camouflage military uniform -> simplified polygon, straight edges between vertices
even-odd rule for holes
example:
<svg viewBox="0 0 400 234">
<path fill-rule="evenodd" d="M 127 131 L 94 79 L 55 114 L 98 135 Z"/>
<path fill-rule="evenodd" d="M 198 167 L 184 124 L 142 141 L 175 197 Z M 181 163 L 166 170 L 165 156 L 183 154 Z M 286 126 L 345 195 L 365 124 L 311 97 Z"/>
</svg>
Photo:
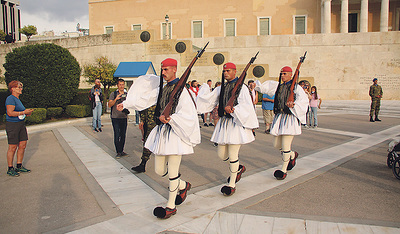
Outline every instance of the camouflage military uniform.
<svg viewBox="0 0 400 234">
<path fill-rule="evenodd" d="M 382 88 L 380 85 L 375 85 L 375 84 L 370 86 L 369 95 L 370 96 L 372 101 L 371 104 L 370 115 L 371 117 L 375 114 L 376 119 L 378 115 L 380 110 L 380 101 L 382 97 L 383 93 Z"/>
<path fill-rule="evenodd" d="M 155 112 L 155 110 L 156 106 L 155 105 L 139 112 L 140 116 L 140 121 L 144 123 L 143 128 L 143 139 L 144 143 L 143 144 L 145 143 L 149 135 L 152 130 L 156 125 L 155 116 L 154 118 Z M 151 153 L 151 151 L 144 147 L 143 146 L 142 158 L 141 156 L 142 161 L 146 162 L 149 160 Z"/>
</svg>

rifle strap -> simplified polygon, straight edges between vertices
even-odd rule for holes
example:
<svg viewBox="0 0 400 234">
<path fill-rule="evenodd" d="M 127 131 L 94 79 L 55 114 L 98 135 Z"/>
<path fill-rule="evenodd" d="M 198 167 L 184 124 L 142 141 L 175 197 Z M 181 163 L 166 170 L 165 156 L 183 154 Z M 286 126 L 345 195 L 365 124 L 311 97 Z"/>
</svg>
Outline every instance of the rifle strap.
<svg viewBox="0 0 400 234">
<path fill-rule="evenodd" d="M 160 76 L 159 93 L 158 92 L 157 102 L 155 110 L 155 112 L 154 116 L 156 124 L 159 125 L 161 124 L 161 120 L 160 122 L 159 118 L 161 114 L 161 110 L 160 112 L 161 106 L 161 101 L 163 85 L 163 78 L 161 74 Z M 162 71 L 161 69 L 161 73 L 162 75 Z"/>
<path fill-rule="evenodd" d="M 197 109 L 197 106 L 195 101 L 190 93 L 188 88 L 186 87 L 183 88 L 186 89 L 189 94 L 190 97 L 196 109 Z"/>
<path fill-rule="evenodd" d="M 223 117 L 225 112 L 224 107 L 223 98 L 225 97 L 223 97 L 225 90 L 225 83 L 224 74 L 222 73 L 221 83 L 221 87 L 219 99 L 218 114 L 219 117 Z"/>
</svg>

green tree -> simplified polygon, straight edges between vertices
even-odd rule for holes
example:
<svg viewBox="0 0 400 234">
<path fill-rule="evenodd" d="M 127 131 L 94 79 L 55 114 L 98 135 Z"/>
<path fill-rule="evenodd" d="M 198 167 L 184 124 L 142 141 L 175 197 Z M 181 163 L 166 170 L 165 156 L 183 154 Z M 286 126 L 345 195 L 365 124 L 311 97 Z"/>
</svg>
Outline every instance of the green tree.
<svg viewBox="0 0 400 234">
<path fill-rule="evenodd" d="M 117 83 L 118 78 L 113 77 L 117 67 L 117 66 L 111 62 L 110 62 L 108 58 L 104 56 L 103 56 L 96 59 L 96 63 L 92 64 L 87 64 L 83 66 L 83 76 L 87 78 L 87 82 L 90 83 L 94 83 L 95 79 L 100 79 L 100 81 L 104 88 L 104 99 L 105 103 L 106 103 L 109 96 L 109 91 L 110 87 L 116 85 Z"/>
<path fill-rule="evenodd" d="M 5 77 L 1 75 L 0 76 L 0 84 L 4 84 L 5 82 Z M 0 68 L 0 74 L 2 72 Z"/>
<path fill-rule="evenodd" d="M 32 25 L 27 25 L 29 26 L 25 26 L 19 31 L 23 34 L 26 35 L 28 41 L 29 41 L 31 36 L 37 34 L 37 29 L 36 27 Z"/>
<path fill-rule="evenodd" d="M 13 80 L 19 80 L 25 85 L 21 96 L 21 100 L 26 107 L 38 107 L 42 108 L 66 106 L 76 94 L 79 86 L 80 80 L 81 69 L 77 61 L 68 50 L 60 46 L 53 44 L 45 43 L 43 44 L 38 44 L 25 46 L 13 49 L 13 51 L 7 54 L 5 64 L 3 65 L 6 70 L 5 75 L 6 84 Z"/>
<path fill-rule="evenodd" d="M 0 30 L 0 41 L 5 41 L 5 39 L 6 33 L 2 30 Z"/>
</svg>

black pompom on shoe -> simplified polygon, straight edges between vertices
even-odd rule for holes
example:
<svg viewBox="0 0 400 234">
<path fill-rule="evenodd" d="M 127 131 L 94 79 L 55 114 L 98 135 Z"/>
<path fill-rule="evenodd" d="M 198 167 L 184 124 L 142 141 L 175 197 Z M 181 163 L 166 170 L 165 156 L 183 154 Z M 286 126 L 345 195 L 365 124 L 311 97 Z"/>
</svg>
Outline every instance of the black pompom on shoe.
<svg viewBox="0 0 400 234">
<path fill-rule="evenodd" d="M 275 175 L 276 179 L 281 180 L 285 179 L 287 175 L 287 173 L 284 173 L 284 172 L 280 170 L 276 170 L 274 173 L 274 177 Z"/>
<path fill-rule="evenodd" d="M 295 155 L 294 159 L 290 159 L 289 163 L 287 167 L 287 170 L 292 170 L 296 164 L 296 160 L 298 156 L 298 154 L 295 150 Z"/>
<path fill-rule="evenodd" d="M 226 196 L 230 196 L 234 194 L 236 190 L 236 188 L 233 188 L 228 186 L 224 186 L 221 188 L 221 192 Z"/>
<path fill-rule="evenodd" d="M 163 219 L 167 219 L 171 217 L 171 216 L 176 214 L 177 210 L 176 208 L 172 209 L 167 207 L 165 208 L 161 207 L 157 207 L 153 210 L 153 214 L 158 218 Z"/>
</svg>

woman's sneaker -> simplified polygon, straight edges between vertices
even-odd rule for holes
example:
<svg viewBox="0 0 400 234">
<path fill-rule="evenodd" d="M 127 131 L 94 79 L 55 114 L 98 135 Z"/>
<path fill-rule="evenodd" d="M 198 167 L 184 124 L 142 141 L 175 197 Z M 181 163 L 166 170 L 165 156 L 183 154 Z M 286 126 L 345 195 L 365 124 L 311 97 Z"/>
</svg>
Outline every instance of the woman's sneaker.
<svg viewBox="0 0 400 234">
<path fill-rule="evenodd" d="M 14 169 L 16 168 L 10 168 L 12 169 L 8 169 L 7 174 L 7 175 L 15 177 L 18 177 L 19 175 L 19 173 Z"/>
<path fill-rule="evenodd" d="M 32 171 L 22 166 L 20 168 L 16 167 L 15 170 L 16 172 L 21 173 L 29 173 Z"/>
</svg>

